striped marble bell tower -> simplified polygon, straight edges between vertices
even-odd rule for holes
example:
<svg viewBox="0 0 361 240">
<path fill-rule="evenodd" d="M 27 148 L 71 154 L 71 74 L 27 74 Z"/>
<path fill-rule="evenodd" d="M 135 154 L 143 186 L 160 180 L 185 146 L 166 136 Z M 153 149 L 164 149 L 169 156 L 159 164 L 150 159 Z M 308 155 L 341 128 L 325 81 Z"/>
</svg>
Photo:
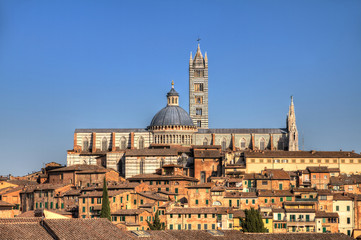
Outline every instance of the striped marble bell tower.
<svg viewBox="0 0 361 240">
<path fill-rule="evenodd" d="M 194 125 L 198 128 L 204 129 L 208 129 L 208 63 L 207 52 L 203 58 L 200 48 L 199 44 L 194 58 L 192 57 L 192 53 L 190 54 L 189 69 L 189 114 L 193 121 Z"/>
</svg>

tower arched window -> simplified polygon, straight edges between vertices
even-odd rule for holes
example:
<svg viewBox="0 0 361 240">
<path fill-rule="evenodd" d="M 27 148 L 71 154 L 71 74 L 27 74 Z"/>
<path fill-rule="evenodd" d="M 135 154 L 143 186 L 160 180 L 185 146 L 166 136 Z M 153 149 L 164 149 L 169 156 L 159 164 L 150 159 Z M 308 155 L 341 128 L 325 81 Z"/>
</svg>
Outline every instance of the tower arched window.
<svg viewBox="0 0 361 240">
<path fill-rule="evenodd" d="M 225 151 L 226 149 L 226 140 L 224 137 L 221 143 L 222 150 Z"/>
<path fill-rule="evenodd" d="M 246 149 L 246 139 L 242 138 L 240 142 L 240 147 L 242 150 Z"/>
<path fill-rule="evenodd" d="M 140 168 L 140 174 L 144 174 L 145 166 L 145 160 L 143 157 L 140 161 L 139 170 Z"/>
<path fill-rule="evenodd" d="M 108 145 L 106 137 L 103 137 L 102 140 L 101 150 L 104 151 L 106 151 L 108 147 Z"/>
<path fill-rule="evenodd" d="M 88 151 L 89 149 L 89 142 L 87 137 L 84 137 L 83 140 L 83 151 Z"/>
<path fill-rule="evenodd" d="M 122 137 L 120 141 L 120 149 L 125 150 L 127 148 L 126 144 L 126 140 L 125 137 Z"/>
<path fill-rule="evenodd" d="M 260 150 L 265 150 L 266 146 L 265 140 L 266 139 L 262 138 L 260 140 Z"/>
<path fill-rule="evenodd" d="M 138 143 L 138 149 L 144 149 L 144 141 L 143 137 L 140 137 Z"/>
<path fill-rule="evenodd" d="M 208 145 L 208 139 L 206 138 L 204 138 L 203 143 L 203 145 Z"/>
</svg>

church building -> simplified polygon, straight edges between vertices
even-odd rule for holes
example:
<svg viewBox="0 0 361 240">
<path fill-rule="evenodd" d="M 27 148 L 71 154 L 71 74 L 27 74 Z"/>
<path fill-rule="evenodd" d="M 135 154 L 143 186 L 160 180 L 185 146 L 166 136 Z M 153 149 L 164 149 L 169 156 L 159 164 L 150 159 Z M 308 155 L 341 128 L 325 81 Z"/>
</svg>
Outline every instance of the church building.
<svg viewBox="0 0 361 240">
<path fill-rule="evenodd" d="M 67 165 L 84 164 L 100 165 L 117 170 L 123 176 L 127 178 L 141 173 L 153 173 L 165 164 L 175 164 L 184 166 L 185 170 L 189 169 L 189 175 L 193 175 L 192 171 L 194 164 L 194 153 L 209 149 L 216 150 L 220 153 L 215 155 L 219 160 L 219 165 L 230 160 L 225 158 L 227 152 L 235 153 L 234 156 L 241 156 L 244 151 L 298 151 L 298 134 L 293 99 L 292 97 L 287 117 L 287 124 L 285 128 L 259 128 L 255 129 L 241 128 L 230 129 L 216 128 L 209 128 L 208 109 L 208 61 L 207 52 L 203 56 L 199 44 L 193 59 L 191 52 L 189 63 L 189 113 L 179 106 L 181 97 L 175 89 L 173 81 L 170 91 L 166 95 L 166 106 L 155 114 L 148 127 L 139 128 L 76 129 L 74 135 L 74 144 L 73 149 L 67 152 Z M 216 175 L 222 174 L 222 170 L 217 170 Z"/>
</svg>

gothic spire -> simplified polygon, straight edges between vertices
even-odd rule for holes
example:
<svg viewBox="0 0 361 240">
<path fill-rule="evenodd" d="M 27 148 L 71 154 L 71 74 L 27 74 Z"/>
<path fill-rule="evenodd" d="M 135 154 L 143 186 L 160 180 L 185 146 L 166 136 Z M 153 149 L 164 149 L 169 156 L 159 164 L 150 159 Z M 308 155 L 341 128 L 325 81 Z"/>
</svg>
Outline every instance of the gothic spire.
<svg viewBox="0 0 361 240">
<path fill-rule="evenodd" d="M 295 110 L 294 107 L 293 96 L 291 96 L 291 102 L 287 118 L 287 128 L 289 136 L 289 151 L 298 151 L 298 132 L 296 124 Z"/>
</svg>

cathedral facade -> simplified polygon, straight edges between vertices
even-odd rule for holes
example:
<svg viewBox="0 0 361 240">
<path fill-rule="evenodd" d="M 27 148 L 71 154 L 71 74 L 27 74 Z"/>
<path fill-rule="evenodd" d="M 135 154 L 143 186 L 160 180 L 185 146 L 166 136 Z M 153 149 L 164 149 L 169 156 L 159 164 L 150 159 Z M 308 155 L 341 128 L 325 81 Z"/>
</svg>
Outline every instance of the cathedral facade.
<svg viewBox="0 0 361 240">
<path fill-rule="evenodd" d="M 177 164 L 185 167 L 193 165 L 193 153 L 192 149 L 196 146 L 219 146 L 220 152 L 229 152 L 240 153 L 251 150 L 256 151 L 298 151 L 298 133 L 296 123 L 294 104 L 292 98 L 287 117 L 287 124 L 285 128 L 262 128 L 256 129 L 238 128 L 232 129 L 208 128 L 208 60 L 207 53 L 202 55 L 199 45 L 194 57 L 190 56 L 189 65 L 189 113 L 179 106 L 180 97 L 174 86 L 173 81 L 171 89 L 167 94 L 166 106 L 155 114 L 149 126 L 142 128 L 98 129 L 76 129 L 74 135 L 74 148 L 68 151 L 67 158 L 67 165 L 84 164 L 96 164 L 117 170 L 125 177 L 130 177 L 138 174 L 153 173 L 164 164 Z"/>
</svg>

